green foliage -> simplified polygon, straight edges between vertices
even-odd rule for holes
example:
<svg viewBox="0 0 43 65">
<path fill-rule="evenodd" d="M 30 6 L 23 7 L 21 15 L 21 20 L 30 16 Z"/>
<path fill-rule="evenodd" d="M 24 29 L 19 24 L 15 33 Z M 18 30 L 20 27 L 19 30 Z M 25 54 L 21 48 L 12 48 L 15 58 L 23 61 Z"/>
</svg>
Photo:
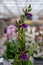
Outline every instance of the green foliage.
<svg viewBox="0 0 43 65">
<path fill-rule="evenodd" d="M 14 59 L 13 65 L 22 65 L 22 61 L 20 60 L 19 59 L 19 55 L 16 54 L 16 55 Z"/>
<path fill-rule="evenodd" d="M 24 14 L 29 13 L 32 9 L 30 4 L 27 9 L 26 7 L 26 10 L 23 9 Z"/>
<path fill-rule="evenodd" d="M 27 7 L 27 12 L 30 12 L 32 9 L 30 4 L 28 8 Z"/>
<path fill-rule="evenodd" d="M 25 61 L 24 60 L 24 65 L 34 65 L 32 63 L 29 59 Z"/>
<path fill-rule="evenodd" d="M 9 42 L 8 40 L 6 43 L 6 49 L 4 57 L 7 59 L 13 59 L 15 56 L 17 48 L 14 43 L 14 41 Z"/>
<path fill-rule="evenodd" d="M 26 65 L 33 65 L 31 61 L 29 60 L 28 64 Z"/>
<path fill-rule="evenodd" d="M 25 42 L 24 35 L 24 29 L 20 28 L 22 29 L 19 30 L 21 39 L 19 37 L 18 40 L 18 47 L 20 48 L 24 47 L 25 49 L 25 45 L 24 40 Z"/>
<path fill-rule="evenodd" d="M 16 55 L 14 59 L 14 61 L 13 65 L 17 65 L 18 59 L 18 55 Z"/>
<path fill-rule="evenodd" d="M 19 57 L 19 55 L 16 55 L 14 59 L 13 65 L 33 65 L 31 61 L 28 59 L 24 61 L 18 59 Z"/>
<path fill-rule="evenodd" d="M 25 15 L 22 15 L 21 18 L 22 24 L 25 18 Z"/>
<path fill-rule="evenodd" d="M 30 48 L 28 53 L 28 57 L 30 57 L 33 53 L 37 47 L 37 44 L 39 43 L 35 42 Z"/>
<path fill-rule="evenodd" d="M 22 65 L 22 60 L 18 60 L 18 61 L 17 65 Z"/>
<path fill-rule="evenodd" d="M 39 35 L 40 36 L 43 38 L 43 36 L 40 32 Z"/>
</svg>

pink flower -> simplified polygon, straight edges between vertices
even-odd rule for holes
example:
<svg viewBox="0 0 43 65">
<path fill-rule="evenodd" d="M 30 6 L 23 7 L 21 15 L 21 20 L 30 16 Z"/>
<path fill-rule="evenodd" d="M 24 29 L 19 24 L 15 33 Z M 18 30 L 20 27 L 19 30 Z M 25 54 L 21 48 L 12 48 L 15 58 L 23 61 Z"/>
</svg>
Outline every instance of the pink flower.
<svg viewBox="0 0 43 65">
<path fill-rule="evenodd" d="M 10 39 L 16 39 L 17 37 L 16 32 L 15 34 L 16 27 L 14 25 L 10 25 L 9 27 L 8 25 L 7 32 L 7 37 Z"/>
<path fill-rule="evenodd" d="M 8 26 L 7 30 L 7 34 L 10 35 L 14 32 L 15 32 L 15 28 L 17 28 L 13 25 L 9 25 L 11 26 Z"/>
</svg>

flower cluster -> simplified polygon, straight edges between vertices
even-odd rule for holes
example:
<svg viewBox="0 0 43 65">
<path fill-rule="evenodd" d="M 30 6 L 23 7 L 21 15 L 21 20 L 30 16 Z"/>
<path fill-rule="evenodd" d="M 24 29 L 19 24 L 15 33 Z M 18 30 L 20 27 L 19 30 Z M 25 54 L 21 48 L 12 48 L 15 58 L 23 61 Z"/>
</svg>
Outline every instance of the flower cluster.
<svg viewBox="0 0 43 65">
<path fill-rule="evenodd" d="M 23 11 L 25 14 L 26 19 L 31 20 L 32 20 L 32 14 L 30 12 L 32 9 L 30 4 L 29 7 L 24 10 L 23 8 Z"/>
<path fill-rule="evenodd" d="M 16 27 L 14 25 L 10 25 L 9 27 L 8 25 L 7 31 L 7 35 L 8 39 L 16 39 L 17 37 L 16 31 L 15 33 Z"/>
<path fill-rule="evenodd" d="M 7 37 L 8 37 L 7 44 L 6 44 L 6 53 L 5 56 L 7 59 L 14 59 L 14 62 L 13 65 L 24 65 L 26 61 L 26 65 L 29 65 L 30 64 L 32 65 L 32 63 L 30 61 L 29 58 L 34 51 L 36 47 L 36 44 L 33 45 L 32 48 L 29 49 L 29 48 L 26 49 L 26 45 L 25 45 L 26 41 L 25 41 L 25 38 L 26 36 L 25 36 L 25 32 L 27 30 L 28 24 L 24 23 L 24 21 L 26 17 L 30 17 L 27 19 L 32 18 L 32 14 L 31 13 L 29 13 L 31 11 L 31 5 L 29 5 L 29 7 L 25 11 L 23 10 L 24 11 L 24 15 L 21 17 L 21 20 L 19 22 L 16 22 L 16 24 L 15 25 L 9 25 L 7 29 Z M 15 40 L 16 40 L 16 44 L 15 44 Z M 9 40 L 11 40 L 10 42 Z M 16 45 L 16 44 L 18 44 Z M 34 47 L 35 47 L 35 48 Z M 33 48 L 34 48 L 34 49 Z"/>
</svg>

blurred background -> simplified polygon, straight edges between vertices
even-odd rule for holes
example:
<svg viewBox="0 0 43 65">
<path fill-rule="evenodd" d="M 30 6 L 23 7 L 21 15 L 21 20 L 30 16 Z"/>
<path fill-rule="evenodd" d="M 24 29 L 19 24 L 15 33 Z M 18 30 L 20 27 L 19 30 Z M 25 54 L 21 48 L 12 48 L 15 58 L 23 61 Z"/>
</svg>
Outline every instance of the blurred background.
<svg viewBox="0 0 43 65">
<path fill-rule="evenodd" d="M 20 20 L 21 15 L 23 15 L 24 14 L 22 9 L 26 9 L 29 6 L 30 3 L 32 7 L 32 11 L 31 11 L 33 17 L 32 17 L 32 20 L 30 20 L 31 21 L 31 24 L 28 25 L 31 27 L 32 26 L 33 27 L 32 29 L 34 29 L 34 27 L 37 27 L 37 26 L 41 27 L 41 31 L 43 31 L 43 0 L 0 0 L 0 56 L 2 53 L 3 52 L 3 46 L 4 46 L 4 43 L 6 38 L 6 36 L 5 34 L 7 27 L 9 24 L 12 24 L 15 23 L 15 22 Z M 34 55 L 36 57 L 40 56 L 40 54 L 39 53 L 41 53 L 39 50 L 38 53 L 39 55 Z M 43 56 L 43 52 L 42 52 L 42 56 Z M 43 44 L 41 45 L 42 46 Z M 28 21 L 26 20 L 26 21 Z M 43 51 L 43 50 L 42 50 Z"/>
</svg>

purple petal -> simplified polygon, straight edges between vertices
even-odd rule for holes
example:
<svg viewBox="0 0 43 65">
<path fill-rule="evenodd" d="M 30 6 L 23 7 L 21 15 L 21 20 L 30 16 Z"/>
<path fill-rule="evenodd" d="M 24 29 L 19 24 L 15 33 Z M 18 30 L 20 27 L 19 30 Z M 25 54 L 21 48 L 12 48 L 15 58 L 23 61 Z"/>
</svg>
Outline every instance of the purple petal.
<svg viewBox="0 0 43 65">
<path fill-rule="evenodd" d="M 32 17 L 32 14 L 31 13 L 27 13 L 27 16 Z"/>
<path fill-rule="evenodd" d="M 21 27 L 23 28 L 27 28 L 27 25 L 26 24 L 22 24 Z"/>
<path fill-rule="evenodd" d="M 27 54 L 25 53 L 23 53 L 21 57 L 21 58 L 23 61 L 27 59 Z"/>
</svg>

